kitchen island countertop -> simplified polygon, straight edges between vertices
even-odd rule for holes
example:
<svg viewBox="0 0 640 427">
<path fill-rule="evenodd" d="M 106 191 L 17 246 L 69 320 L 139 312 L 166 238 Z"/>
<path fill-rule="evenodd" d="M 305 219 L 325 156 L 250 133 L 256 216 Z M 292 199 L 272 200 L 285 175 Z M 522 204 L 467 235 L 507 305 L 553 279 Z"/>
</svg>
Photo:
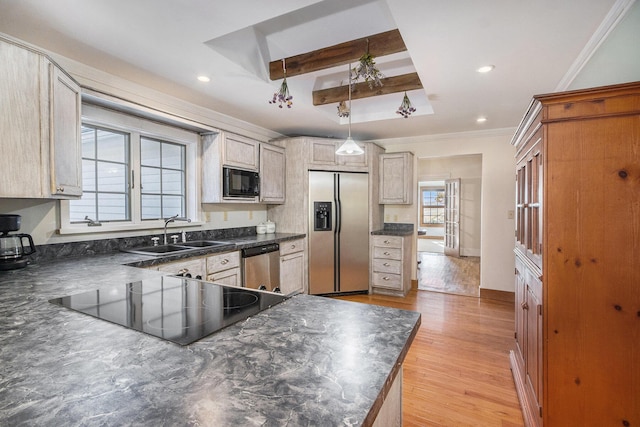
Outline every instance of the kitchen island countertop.
<svg viewBox="0 0 640 427">
<path fill-rule="evenodd" d="M 200 425 L 223 426 L 230 425 L 295 426 L 370 425 L 407 352 L 420 323 L 419 313 L 306 295 L 299 295 L 187 346 L 182 346 L 50 304 L 47 300 L 117 283 L 124 283 L 160 276 L 161 272 L 122 265 L 137 257 L 130 254 L 114 253 L 31 265 L 24 269 L 0 273 L 0 425 Z"/>
</svg>

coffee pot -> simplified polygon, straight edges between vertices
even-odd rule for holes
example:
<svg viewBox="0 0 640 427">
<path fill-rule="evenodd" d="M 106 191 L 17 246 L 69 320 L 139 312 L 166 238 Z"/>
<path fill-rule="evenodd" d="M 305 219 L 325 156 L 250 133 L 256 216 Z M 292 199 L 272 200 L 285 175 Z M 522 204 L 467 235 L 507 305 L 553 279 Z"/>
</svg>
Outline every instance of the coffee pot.
<svg viewBox="0 0 640 427">
<path fill-rule="evenodd" d="M 31 236 L 27 234 L 9 234 L 10 232 L 19 230 L 21 222 L 21 215 L 6 215 L 0 215 L 0 270 L 9 270 L 27 267 L 28 259 L 24 257 L 35 253 L 36 249 Z"/>
</svg>

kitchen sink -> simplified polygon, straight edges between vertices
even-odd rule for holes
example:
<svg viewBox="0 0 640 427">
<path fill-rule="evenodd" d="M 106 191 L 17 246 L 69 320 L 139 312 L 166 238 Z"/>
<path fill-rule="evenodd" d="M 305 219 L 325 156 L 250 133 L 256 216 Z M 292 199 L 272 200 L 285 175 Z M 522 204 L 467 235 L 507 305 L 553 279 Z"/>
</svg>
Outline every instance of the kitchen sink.
<svg viewBox="0 0 640 427">
<path fill-rule="evenodd" d="M 202 248 L 205 247 L 212 247 L 224 245 L 229 245 L 232 243 L 221 241 L 198 240 L 193 240 L 195 241 L 189 241 L 181 243 L 182 246 Z"/>
<path fill-rule="evenodd" d="M 168 245 L 164 245 L 141 247 L 137 248 L 123 249 L 124 252 L 134 253 L 138 254 L 149 255 L 158 255 L 190 251 L 194 249 L 193 247 L 181 246 L 183 245 L 166 244 Z"/>
<path fill-rule="evenodd" d="M 230 242 L 202 240 L 195 240 L 193 241 L 185 242 L 178 244 L 171 244 L 122 249 L 123 252 L 125 252 L 146 255 L 155 255 L 153 256 L 165 255 L 175 253 L 182 253 L 204 248 L 210 248 L 219 246 L 232 245 Z"/>
</svg>

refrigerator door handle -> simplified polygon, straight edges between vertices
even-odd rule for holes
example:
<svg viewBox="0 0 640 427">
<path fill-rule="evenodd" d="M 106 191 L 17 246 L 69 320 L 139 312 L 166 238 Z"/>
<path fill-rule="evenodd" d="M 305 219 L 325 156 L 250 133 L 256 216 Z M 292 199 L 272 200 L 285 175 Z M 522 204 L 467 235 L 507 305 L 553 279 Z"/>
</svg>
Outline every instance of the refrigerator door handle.
<svg viewBox="0 0 640 427">
<path fill-rule="evenodd" d="M 340 289 L 340 257 L 341 259 L 340 250 L 341 214 L 340 185 L 340 178 L 339 174 L 334 174 L 334 193 L 335 213 L 334 244 L 334 292 L 338 292 Z"/>
</svg>

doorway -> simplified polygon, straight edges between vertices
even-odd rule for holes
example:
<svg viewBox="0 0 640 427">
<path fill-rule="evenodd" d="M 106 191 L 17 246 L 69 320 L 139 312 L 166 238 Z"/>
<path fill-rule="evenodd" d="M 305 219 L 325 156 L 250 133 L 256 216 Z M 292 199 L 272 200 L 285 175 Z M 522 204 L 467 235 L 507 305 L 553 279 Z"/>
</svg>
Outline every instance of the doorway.
<svg viewBox="0 0 640 427">
<path fill-rule="evenodd" d="M 480 271 L 480 234 L 482 155 L 472 155 L 454 156 L 418 159 L 418 234 L 416 243 L 418 267 L 417 273 L 418 289 L 479 297 Z"/>
</svg>

